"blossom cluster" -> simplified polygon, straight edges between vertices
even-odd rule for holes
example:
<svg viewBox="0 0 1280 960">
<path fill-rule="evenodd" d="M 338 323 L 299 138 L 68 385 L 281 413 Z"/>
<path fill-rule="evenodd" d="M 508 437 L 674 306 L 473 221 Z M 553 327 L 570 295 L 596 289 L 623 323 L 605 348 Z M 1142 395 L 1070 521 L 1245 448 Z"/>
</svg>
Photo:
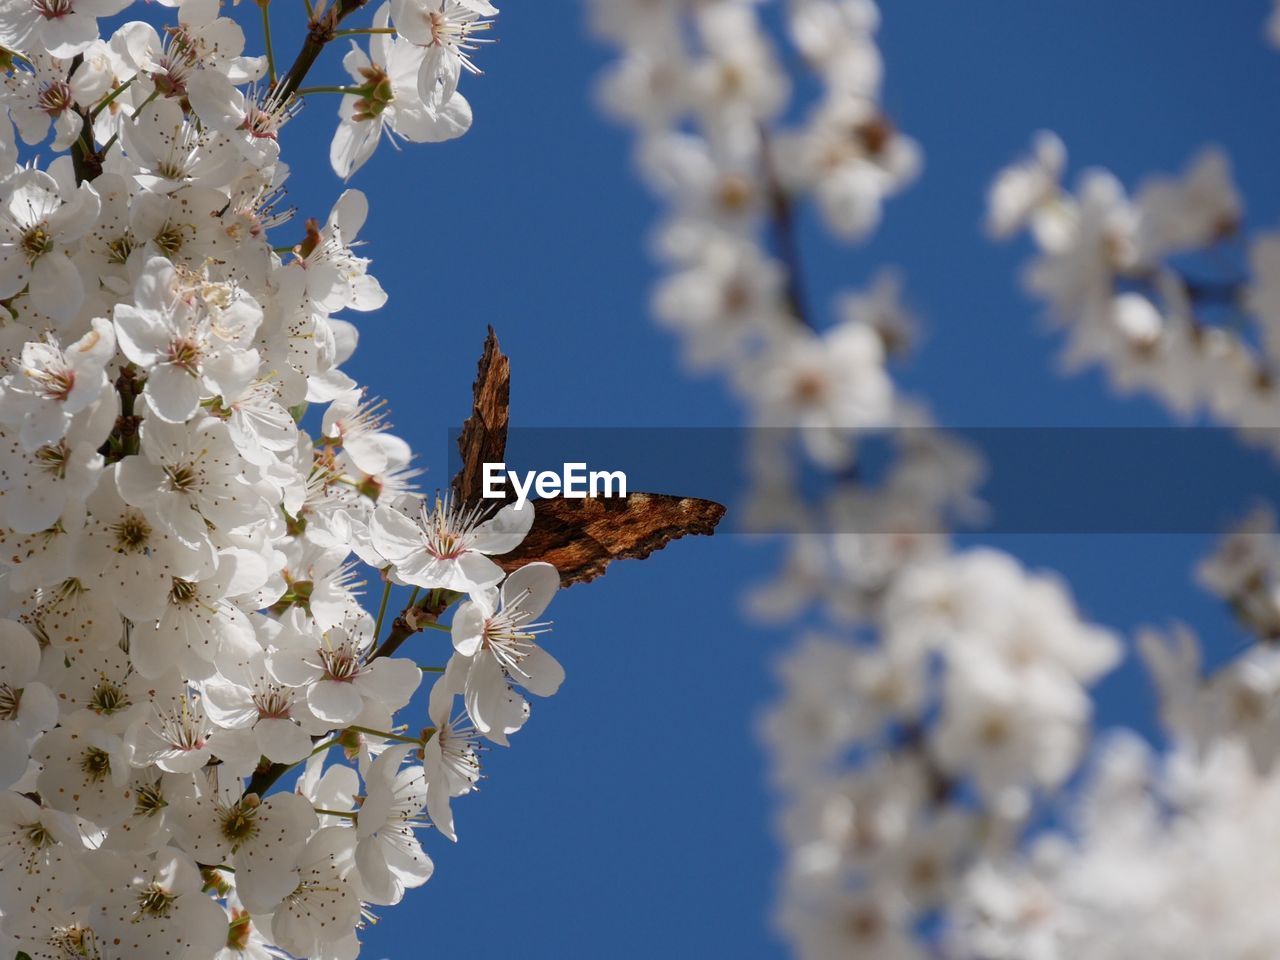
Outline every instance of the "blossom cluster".
<svg viewBox="0 0 1280 960">
<path fill-rule="evenodd" d="M 1280 446 L 1273 427 L 1280 421 L 1280 394 L 1274 374 L 1280 355 L 1280 290 L 1275 279 L 1280 262 L 1280 233 L 1262 232 L 1247 240 L 1247 255 L 1240 257 L 1244 210 L 1224 152 L 1206 148 L 1181 176 L 1151 178 L 1131 196 L 1111 173 L 1098 169 L 1083 171 L 1073 192 L 1062 186 L 1067 151 L 1057 136 L 1043 131 L 1036 137 L 1031 155 L 1000 172 L 990 191 L 988 226 L 995 237 L 1006 237 L 1026 228 L 1040 253 L 1025 273 L 1028 287 L 1047 302 L 1053 318 L 1067 330 L 1067 367 L 1102 366 L 1118 391 L 1148 393 L 1179 417 L 1207 416 L 1225 426 L 1240 428 L 1247 438 L 1277 450 Z"/>
<path fill-rule="evenodd" d="M 279 131 L 301 104 L 304 76 L 359 3 L 313 6 L 304 47 L 287 73 L 276 74 L 274 55 L 246 56 L 244 31 L 211 0 L 182 0 L 163 29 L 131 19 L 100 38 L 97 19 L 122 12 L 121 0 L 15 0 L 0 11 L 6 69 L 0 95 L 0 463 L 0 953 L 47 960 L 354 958 L 372 906 L 395 904 L 433 872 L 417 835 L 428 826 L 456 840 L 451 800 L 476 788 L 484 741 L 504 744 L 529 716 L 525 694 L 554 694 L 564 671 L 536 642 L 559 577 L 550 564 L 532 563 L 508 575 L 492 558 L 516 547 L 531 527 L 533 507 L 497 511 L 414 491 L 412 454 L 375 401 L 340 368 L 356 348 L 357 328 L 340 313 L 377 311 L 387 298 L 356 249 L 368 204 L 354 189 L 290 236 Z M 461 134 L 471 116 L 457 84 L 495 10 L 486 0 L 399 0 L 374 12 L 370 52 L 351 51 L 344 62 L 360 86 L 344 89 L 332 160 L 344 177 L 363 163 L 384 132 L 422 141 Z M 410 635 L 429 627 L 451 634 L 452 646 L 431 663 L 396 654 Z M 383 595 L 376 617 L 361 602 L 361 563 L 378 572 Z M 395 625 L 383 617 L 393 585 L 414 589 Z M 433 678 L 424 717 L 405 714 L 425 675 Z M 46 166 L 22 158 L 32 145 L 54 152 Z M 292 770 L 293 789 L 267 790 Z"/>
<path fill-rule="evenodd" d="M 1064 821 L 1017 846 L 977 861 L 950 901 L 946 944 L 950 955 L 969 960 L 1008 960 L 1030 956 L 1059 960 L 1080 956 L 1119 958 L 1155 951 L 1173 958 L 1213 956 L 1243 959 L 1273 953 L 1280 936 L 1271 912 L 1258 907 L 1257 897 L 1277 884 L 1273 861 L 1256 853 L 1272 837 L 1280 781 L 1280 662 L 1273 644 L 1275 559 L 1280 545 L 1272 512 L 1259 508 L 1198 567 L 1201 583 L 1224 599 L 1259 641 L 1211 665 L 1194 633 L 1184 625 L 1140 631 L 1136 641 L 1159 694 L 1160 717 L 1169 746 L 1161 752 L 1131 731 L 1114 731 L 1094 747 L 1091 773 Z"/>
<path fill-rule="evenodd" d="M 597 1 L 590 10 L 596 31 L 619 48 L 620 56 L 601 81 L 600 96 L 608 111 L 635 127 L 636 153 L 643 175 L 668 207 L 655 242 L 667 270 L 653 297 L 660 321 L 681 334 L 690 363 L 731 374 L 765 423 L 807 423 L 817 453 L 838 460 L 845 427 L 887 422 L 893 409 L 893 389 L 884 371 L 885 341 L 901 334 L 895 283 L 882 284 L 874 296 L 848 301 L 841 324 L 822 335 L 807 326 L 789 258 L 793 235 L 768 236 L 774 212 L 789 208 L 790 196 L 812 195 L 825 222 L 842 237 L 863 237 L 878 223 L 884 199 L 904 187 L 919 171 L 915 142 L 898 132 L 879 104 L 880 67 L 872 40 L 878 13 L 870 0 L 797 0 L 786 6 L 787 26 L 793 47 L 821 80 L 821 93 L 800 125 L 784 124 L 791 84 L 780 53 L 756 6 L 725 0 L 698 4 Z"/>
<path fill-rule="evenodd" d="M 874 37 L 880 14 L 872 0 L 791 0 L 776 19 L 749 2 L 592 2 L 592 25 L 620 53 L 599 84 L 603 107 L 636 130 L 638 167 L 665 207 L 654 245 L 665 270 L 652 299 L 657 320 L 677 334 L 690 365 L 721 374 L 742 397 L 759 432 L 750 454 L 754 485 L 747 522 L 794 531 L 779 575 L 750 591 L 749 610 L 761 619 L 804 624 L 780 665 L 781 696 L 760 727 L 780 802 L 784 864 L 776 922 L 800 957 L 977 958 L 1261 955 L 1274 952 L 1277 931 L 1256 898 L 1276 880 L 1251 851 L 1252 837 L 1269 837 L 1280 737 L 1280 664 L 1271 645 L 1280 629 L 1280 549 L 1273 515 L 1261 509 L 1202 563 L 1197 575 L 1263 643 L 1207 670 L 1197 639 L 1182 626 L 1138 637 L 1174 747 L 1159 757 L 1131 736 L 1093 745 L 1091 687 L 1121 660 L 1121 639 L 1080 615 L 1066 585 L 993 549 L 956 550 L 946 532 L 953 519 L 975 509 L 984 466 L 971 450 L 932 426 L 926 407 L 895 384 L 891 364 L 910 346 L 915 326 L 896 273 L 882 270 L 864 291 L 840 295 L 828 323 L 807 295 L 796 219 L 811 208 L 837 241 L 864 240 L 874 230 L 886 198 L 909 184 L 921 164 L 918 147 L 887 118 L 878 100 L 884 67 Z M 1068 365 L 1101 364 L 1121 389 L 1150 392 L 1180 416 L 1210 416 L 1272 446 L 1277 413 L 1276 238 L 1264 233 L 1237 257 L 1244 208 L 1222 152 L 1205 150 L 1182 176 L 1149 181 L 1131 197 L 1109 172 L 1088 170 L 1073 193 L 1062 187 L 1066 150 L 1055 135 L 1038 134 L 1030 156 L 1000 173 L 989 192 L 989 232 L 1000 239 L 1028 229 L 1040 251 L 1026 279 L 1069 333 Z M 859 472 L 860 437 L 887 433 L 894 456 L 873 481 Z M 800 476 L 816 466 L 834 481 L 819 501 L 797 495 Z M 1064 790 L 1077 814 L 1067 833 L 1032 829 L 1064 808 Z M 1078 798 L 1072 795 L 1075 772 L 1092 754 L 1096 771 Z M 815 103 L 793 103 L 792 92 L 817 90 Z M 1189 907 L 1170 925 L 1170 903 Z"/>
<path fill-rule="evenodd" d="M 1109 632 L 1083 622 L 1064 586 L 994 550 L 955 552 L 945 532 L 954 516 L 974 509 L 983 465 L 966 446 L 934 427 L 924 405 L 896 387 L 889 364 L 910 346 L 915 328 L 896 272 L 880 271 L 865 290 L 840 294 L 829 325 L 807 299 L 795 220 L 810 205 L 839 242 L 866 238 L 878 222 L 884 199 L 908 184 L 920 167 L 919 149 L 887 117 L 878 101 L 883 69 L 874 38 L 880 13 L 870 0 L 797 0 L 785 6 L 785 36 L 809 76 L 791 78 L 769 23 L 752 4 L 725 2 L 652 4 L 598 2 L 592 8 L 596 28 L 622 51 L 600 86 L 605 107 L 637 128 L 639 166 L 667 207 L 657 235 L 658 255 L 670 266 L 653 296 L 657 319 L 678 333 L 691 364 L 722 373 L 746 401 L 756 433 L 748 524 L 813 532 L 791 537 L 786 565 L 774 581 L 752 591 L 751 610 L 771 620 L 805 619 L 817 605 L 831 625 L 804 631 L 781 667 L 783 698 L 764 720 L 763 732 L 783 806 L 784 878 L 777 922 L 801 956 L 923 957 L 916 933 L 938 917 L 985 847 L 1015 837 L 1041 796 L 1054 792 L 1074 772 L 1088 741 L 1092 706 L 1086 689 L 1117 662 L 1120 644 Z M 857 480 L 859 437 L 886 432 L 894 455 L 876 484 Z M 817 504 L 797 493 L 805 467 L 826 471 L 835 482 Z M 815 84 L 820 92 L 807 112 L 789 102 L 790 91 Z"/>
<path fill-rule="evenodd" d="M 1025 852 L 981 864 L 954 903 L 950 955 L 975 960 L 1012 960 L 1030 957 L 1058 960 L 1084 956 L 1113 960 L 1155 953 L 1173 960 L 1197 960 L 1204 957 L 1243 958 L 1272 955 L 1280 938 L 1275 915 L 1260 902 L 1280 883 L 1274 859 L 1257 854 L 1276 840 L 1275 809 L 1280 800 L 1280 777 L 1261 774 L 1238 744 L 1225 743 L 1207 759 L 1178 748 L 1156 756 L 1149 744 L 1135 735 L 1117 732 L 1100 745 L 1094 771 L 1065 828 L 1036 837 Z"/>
</svg>

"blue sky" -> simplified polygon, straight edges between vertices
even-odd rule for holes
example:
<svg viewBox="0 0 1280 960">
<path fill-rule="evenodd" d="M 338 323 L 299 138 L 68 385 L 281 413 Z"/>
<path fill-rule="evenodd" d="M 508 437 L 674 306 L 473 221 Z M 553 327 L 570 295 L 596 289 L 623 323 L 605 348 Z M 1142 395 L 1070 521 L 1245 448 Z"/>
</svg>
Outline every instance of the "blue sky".
<svg viewBox="0 0 1280 960">
<path fill-rule="evenodd" d="M 776 564 L 776 550 L 726 537 L 679 543 L 645 562 L 615 565 L 605 579 L 561 593 L 551 608 L 557 626 L 548 644 L 569 671 L 559 696 L 539 704 L 510 751 L 491 750 L 481 794 L 456 803 L 459 845 L 427 836 L 438 874 L 367 934 L 366 957 L 404 960 L 422 955 L 525 956 L 781 956 L 767 920 L 777 862 L 753 723 L 774 692 L 769 665 L 786 638 L 743 621 L 741 597 Z M 803 241 L 812 302 L 823 304 L 840 285 L 857 285 L 883 263 L 900 264 L 929 335 L 902 378 L 953 425 L 1164 424 L 1167 418 L 1146 400 L 1115 400 L 1095 374 L 1064 381 L 1053 371 L 1057 345 L 1016 283 L 1025 245 L 992 246 L 980 234 L 983 194 L 991 175 L 1045 126 L 1064 136 L 1075 168 L 1106 164 L 1130 184 L 1145 172 L 1179 170 L 1201 144 L 1219 142 L 1232 153 L 1252 227 L 1272 226 L 1280 209 L 1274 166 L 1280 139 L 1269 92 L 1280 82 L 1280 55 L 1262 42 L 1268 0 L 1138 2 L 1118 0 L 904 3 L 883 3 L 887 109 L 926 150 L 923 179 L 888 207 L 885 226 L 869 245 L 836 248 L 807 223 Z M 421 454 L 428 486 L 447 483 L 447 431 L 466 415 L 474 366 L 487 323 L 496 326 L 512 365 L 515 426 L 729 426 L 741 414 L 716 381 L 691 379 L 679 369 L 674 342 L 649 321 L 646 240 L 655 209 L 632 175 L 627 136 L 598 115 L 590 91 L 607 52 L 585 36 L 580 7 L 560 1 L 505 4 L 495 44 L 479 54 L 486 74 L 463 83 L 477 115 L 473 131 L 455 144 L 381 151 L 351 182 L 371 197 L 366 252 L 392 300 L 380 314 L 358 318 L 362 344 L 349 370 L 390 400 L 398 430 Z M 1122 631 L 1179 616 L 1203 630 L 1219 656 L 1240 642 L 1221 610 L 1192 583 L 1191 566 L 1208 537 L 1027 536 L 999 540 L 1030 565 L 1062 571 L 1087 614 Z M 323 217 L 341 185 L 326 164 L 337 98 L 313 97 L 287 135 L 292 200 L 305 214 Z M 1101 721 L 1148 724 L 1153 701 L 1140 672 L 1130 663 L 1103 686 Z M 414 640 L 424 662 L 448 641 L 442 635 Z M 332 51 L 313 82 L 337 75 Z"/>
</svg>

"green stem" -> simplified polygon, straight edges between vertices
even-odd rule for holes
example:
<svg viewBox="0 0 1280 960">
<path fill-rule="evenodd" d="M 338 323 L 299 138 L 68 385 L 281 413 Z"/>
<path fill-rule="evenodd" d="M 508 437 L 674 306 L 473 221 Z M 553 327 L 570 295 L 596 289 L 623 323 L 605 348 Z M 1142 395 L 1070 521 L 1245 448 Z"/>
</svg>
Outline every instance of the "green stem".
<svg viewBox="0 0 1280 960">
<path fill-rule="evenodd" d="M 418 738 L 382 731 L 355 725 L 349 725 L 347 729 L 359 732 L 368 735 L 399 742 L 420 745 L 422 741 Z"/>
<path fill-rule="evenodd" d="M 395 34 L 399 31 L 393 27 L 384 27 L 382 28 L 349 28 L 336 31 L 335 37 L 342 37 L 362 35 Z"/>
<path fill-rule="evenodd" d="M 294 92 L 297 96 L 306 96 L 310 94 L 325 93 L 332 93 L 346 95 L 360 95 L 364 92 L 361 88 L 349 86 L 314 86 L 296 89 Z"/>
<path fill-rule="evenodd" d="M 451 633 L 451 627 L 448 625 L 441 624 L 437 622 L 429 622 L 422 625 L 424 627 L 442 632 Z"/>
<path fill-rule="evenodd" d="M 427 666 L 419 664 L 419 669 L 424 673 L 434 673 L 441 674 L 445 672 L 446 667 L 440 666 Z"/>
<path fill-rule="evenodd" d="M 354 820 L 357 816 L 356 812 L 348 811 L 338 811 L 321 808 L 315 808 L 315 814 L 339 817 Z"/>
<path fill-rule="evenodd" d="M 102 100 L 94 107 L 90 114 L 91 118 L 96 119 L 102 112 L 134 83 L 136 77 L 127 81 L 123 84 L 113 90 Z"/>
<path fill-rule="evenodd" d="M 374 635 L 375 639 L 381 636 L 382 625 L 384 620 L 392 585 L 389 579 L 385 582 L 383 592 L 376 620 Z"/>
<path fill-rule="evenodd" d="M 135 121 L 144 109 L 160 96 L 160 92 L 157 88 L 146 98 L 130 116 L 130 121 Z"/>
</svg>

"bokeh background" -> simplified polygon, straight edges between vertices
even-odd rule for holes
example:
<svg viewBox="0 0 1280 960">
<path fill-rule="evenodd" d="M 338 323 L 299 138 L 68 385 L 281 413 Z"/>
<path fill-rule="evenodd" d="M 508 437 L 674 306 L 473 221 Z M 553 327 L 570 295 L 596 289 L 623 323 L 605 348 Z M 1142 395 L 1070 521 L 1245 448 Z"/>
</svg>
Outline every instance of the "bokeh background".
<svg viewBox="0 0 1280 960">
<path fill-rule="evenodd" d="M 538 704 L 512 749 L 487 752 L 482 791 L 455 804 L 460 844 L 426 835 L 437 875 L 367 932 L 365 957 L 404 960 L 421 956 L 779 956 L 768 918 L 777 868 L 769 794 L 753 727 L 775 692 L 770 668 L 788 636 L 753 626 L 740 614 L 742 599 L 778 564 L 778 546 L 726 536 L 680 542 L 646 561 L 616 564 L 604 579 L 563 592 L 550 609 L 557 626 L 547 644 L 569 671 L 559 696 Z M 1097 374 L 1064 379 L 1055 370 L 1056 343 L 1017 283 L 1024 245 L 993 246 L 980 233 L 985 187 L 1040 127 L 1060 133 L 1075 167 L 1107 165 L 1131 185 L 1146 172 L 1178 170 L 1206 142 L 1231 151 L 1252 228 L 1280 222 L 1279 135 L 1270 94 L 1280 83 L 1280 54 L 1263 41 L 1269 0 L 1109 0 L 909 3 L 884 0 L 881 41 L 887 65 L 886 108 L 927 154 L 923 179 L 888 206 L 885 225 L 867 245 L 836 248 L 806 221 L 802 240 L 812 303 L 826 305 L 837 288 L 861 285 L 880 264 L 899 264 L 928 336 L 900 377 L 907 388 L 930 397 L 941 422 L 958 426 L 1167 424 L 1167 416 L 1146 399 L 1115 400 Z M 647 241 L 656 210 L 632 173 L 628 135 L 603 118 L 594 103 L 594 79 L 610 53 L 587 36 L 580 5 L 552 0 L 504 4 L 494 44 L 477 55 L 486 75 L 463 79 L 477 119 L 471 133 L 453 144 L 382 150 L 351 182 L 371 199 L 365 249 L 391 301 L 375 315 L 355 316 L 363 339 L 349 372 L 390 400 L 397 430 L 420 452 L 426 489 L 447 484 L 448 433 L 467 413 L 474 366 L 487 324 L 496 327 L 513 367 L 513 426 L 736 426 L 742 412 L 717 381 L 691 378 L 680 369 L 674 341 L 650 322 Z M 1087 615 L 1120 631 L 1179 618 L 1197 627 L 1220 655 L 1241 642 L 1225 613 L 1193 583 L 1192 568 L 1210 536 L 1025 536 L 999 541 L 1031 566 L 1061 571 Z M 292 203 L 322 220 L 342 186 L 326 163 L 338 98 L 316 95 L 286 133 Z M 1101 689 L 1099 725 L 1130 724 L 1152 733 L 1153 696 L 1132 657 Z M 287 64 L 301 19 L 276 0 L 277 50 Z M 432 634 L 412 641 L 421 662 L 446 656 L 447 637 Z M 337 81 L 337 52 L 331 51 L 309 83 Z M 255 37 L 256 7 L 243 3 L 234 13 Z"/>
</svg>

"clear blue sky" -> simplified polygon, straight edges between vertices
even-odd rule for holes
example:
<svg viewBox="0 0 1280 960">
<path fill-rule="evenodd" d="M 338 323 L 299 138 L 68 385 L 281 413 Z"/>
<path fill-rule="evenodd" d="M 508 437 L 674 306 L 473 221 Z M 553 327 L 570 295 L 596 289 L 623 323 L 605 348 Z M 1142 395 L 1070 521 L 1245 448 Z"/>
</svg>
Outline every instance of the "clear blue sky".
<svg viewBox="0 0 1280 960">
<path fill-rule="evenodd" d="M 616 565 L 605 579 L 561 594 L 550 609 L 558 625 L 548 644 L 569 671 L 560 695 L 539 704 L 510 751 L 489 751 L 482 793 L 455 804 L 460 844 L 426 836 L 438 873 L 365 936 L 369 958 L 559 956 L 779 956 L 766 922 L 777 863 L 753 722 L 773 694 L 769 665 L 786 638 L 751 626 L 738 613 L 744 591 L 773 567 L 777 551 L 728 537 L 679 544 L 645 562 Z M 942 420 L 955 425 L 1165 423 L 1162 413 L 1143 400 L 1114 401 L 1097 375 L 1064 381 L 1052 372 L 1056 348 L 1015 281 L 1025 246 L 992 247 L 979 231 L 988 178 L 1045 126 L 1065 137 L 1075 166 L 1106 164 L 1129 183 L 1146 171 L 1179 169 L 1200 144 L 1218 141 L 1231 151 L 1253 226 L 1273 226 L 1280 210 L 1275 168 L 1280 142 L 1271 92 L 1280 87 L 1280 55 L 1262 42 L 1268 0 L 1138 2 L 1134 0 L 883 3 L 888 108 L 927 153 L 924 178 L 888 208 L 885 226 L 869 246 L 836 249 L 809 230 L 804 243 L 815 303 L 841 284 L 858 284 L 883 262 L 900 264 L 929 333 L 924 349 L 904 375 L 908 386 L 931 397 Z M 673 342 L 647 318 L 650 267 L 644 243 L 655 208 L 631 175 L 627 136 L 597 114 L 591 84 L 608 54 L 585 36 L 577 4 L 507 2 L 497 25 L 501 42 L 479 54 L 487 75 L 463 82 L 476 114 L 474 130 L 455 144 L 381 151 L 353 180 L 372 200 L 365 251 L 392 300 L 381 314 L 359 318 L 363 344 L 348 369 L 390 399 L 397 428 L 421 453 L 430 485 L 446 483 L 446 432 L 466 414 L 474 363 L 487 323 L 496 326 L 513 366 L 513 421 L 516 426 L 733 425 L 740 416 L 717 382 L 691 380 L 679 369 Z M 1220 652 L 1239 641 L 1216 604 L 1193 585 L 1190 567 L 1208 538 L 1026 536 L 1001 542 L 1031 564 L 1064 572 L 1088 614 L 1121 630 L 1178 616 L 1202 628 Z M 288 132 L 292 200 L 307 214 L 323 216 L 340 186 L 325 162 L 338 104 L 317 96 Z M 1145 682 L 1131 663 L 1104 687 L 1103 722 L 1144 722 L 1153 704 Z"/>
</svg>

